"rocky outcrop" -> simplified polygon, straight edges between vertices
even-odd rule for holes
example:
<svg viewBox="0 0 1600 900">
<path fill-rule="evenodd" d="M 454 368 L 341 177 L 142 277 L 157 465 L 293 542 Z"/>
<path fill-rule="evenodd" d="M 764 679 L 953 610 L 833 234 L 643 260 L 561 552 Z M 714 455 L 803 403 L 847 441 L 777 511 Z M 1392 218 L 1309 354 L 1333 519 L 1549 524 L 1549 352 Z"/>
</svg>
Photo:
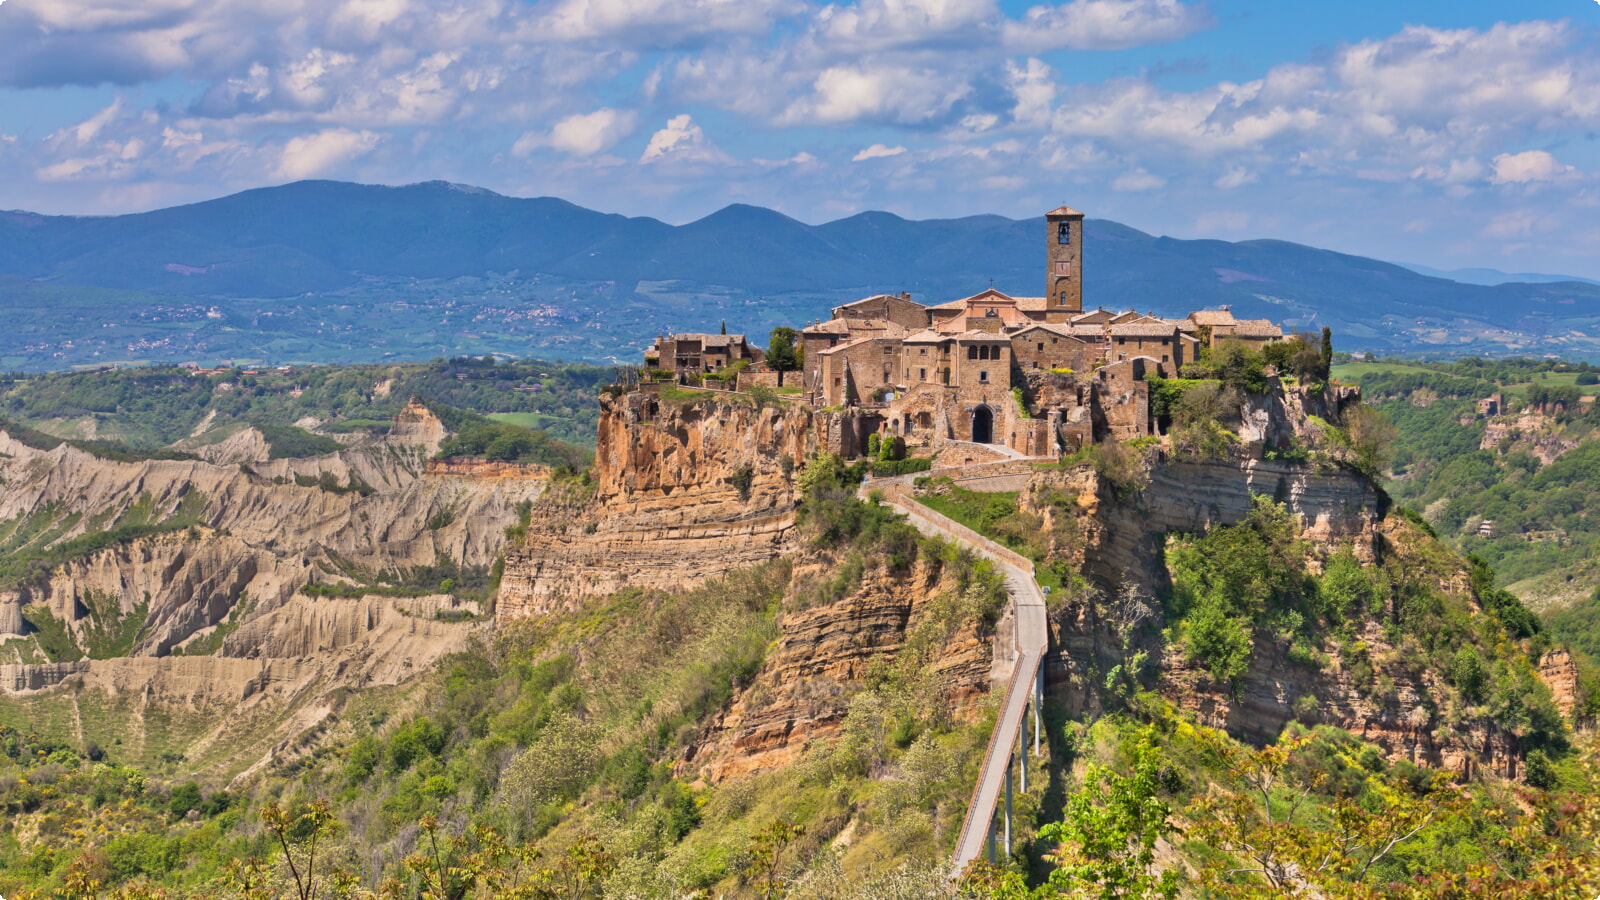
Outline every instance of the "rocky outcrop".
<svg viewBox="0 0 1600 900">
<path fill-rule="evenodd" d="M 442 421 L 417 398 L 411 397 L 404 408 L 393 417 L 388 437 L 393 442 L 420 446 L 429 454 L 435 453 L 447 435 L 447 430 Z"/>
<path fill-rule="evenodd" d="M 442 655 L 458 651 L 487 626 L 479 621 L 439 620 L 439 611 L 465 612 L 446 598 L 325 600 L 297 597 L 271 613 L 251 619 L 227 639 L 224 653 L 212 656 L 129 657 L 38 665 L 0 665 L 0 688 L 10 705 L 26 709 L 55 710 L 89 700 L 106 714 L 83 726 L 79 739 L 117 747 L 123 758 L 148 759 L 173 746 L 182 747 L 187 774 L 216 782 L 238 781 L 266 766 L 288 764 L 311 749 L 304 736 L 332 725 L 352 688 L 393 686 L 428 671 Z"/>
<path fill-rule="evenodd" d="M 1582 690 L 1576 663 L 1568 649 L 1563 647 L 1546 652 L 1539 662 L 1539 672 L 1541 679 L 1550 688 L 1552 696 L 1558 708 L 1569 721 L 1574 721 L 1578 713 Z"/>
<path fill-rule="evenodd" d="M 826 415 L 788 404 L 760 408 L 725 398 L 674 403 L 637 391 L 618 398 L 602 397 L 592 497 L 580 503 L 555 499 L 537 511 L 524 546 L 509 549 L 496 608 L 498 618 L 537 616 L 629 587 L 678 589 L 737 568 L 771 559 L 790 549 L 799 495 L 793 478 L 798 466 L 820 446 Z"/>
<path fill-rule="evenodd" d="M 446 459 L 429 459 L 426 464 L 425 475 L 437 477 L 461 477 L 477 479 L 516 478 L 526 478 L 548 480 L 551 475 L 550 467 L 538 464 L 509 462 L 472 457 L 453 457 Z"/>
<path fill-rule="evenodd" d="M 1497 451 L 1503 448 L 1525 450 L 1546 466 L 1581 444 L 1578 439 L 1566 434 L 1561 423 L 1537 410 L 1527 410 L 1517 416 L 1492 419 L 1486 425 L 1479 449 Z"/>
<path fill-rule="evenodd" d="M 223 465 L 202 461 L 113 461 L 64 445 L 42 452 L 0 433 L 0 542 L 26 535 L 36 549 L 81 539 L 105 541 L 103 548 L 68 557 L 45 574 L 0 590 L 0 662 L 0 693 L 43 710 L 92 690 L 149 724 L 151 745 L 178 746 L 218 774 L 236 772 L 240 761 L 263 760 L 336 712 L 343 687 L 399 683 L 423 672 L 479 629 L 476 605 L 445 597 L 343 599 L 300 594 L 307 581 L 361 583 L 380 572 L 432 564 L 445 556 L 462 567 L 488 569 L 502 549 L 506 527 L 519 521 L 518 504 L 537 498 L 547 486 L 544 477 L 453 471 L 430 475 L 426 469 L 431 412 L 412 413 L 414 432 L 318 457 Z M 120 657 L 49 664 L 23 613 L 25 606 L 36 622 L 44 614 L 83 650 L 114 651 Z"/>
<path fill-rule="evenodd" d="M 920 559 L 909 572 L 898 576 L 880 567 L 868 572 L 846 599 L 810 607 L 797 603 L 795 594 L 835 576 L 839 560 L 824 559 L 796 566 L 780 627 L 781 633 L 754 683 L 711 723 L 703 740 L 693 748 L 679 768 L 683 774 L 713 782 L 789 765 L 802 754 L 808 742 L 834 735 L 871 668 L 900 653 L 913 633 L 924 626 L 940 632 L 933 653 L 932 672 L 941 701 L 959 710 L 988 693 L 994 663 L 991 633 L 973 618 L 949 626 L 939 621 L 938 601 L 958 590 L 957 581 L 936 562 Z"/>
</svg>

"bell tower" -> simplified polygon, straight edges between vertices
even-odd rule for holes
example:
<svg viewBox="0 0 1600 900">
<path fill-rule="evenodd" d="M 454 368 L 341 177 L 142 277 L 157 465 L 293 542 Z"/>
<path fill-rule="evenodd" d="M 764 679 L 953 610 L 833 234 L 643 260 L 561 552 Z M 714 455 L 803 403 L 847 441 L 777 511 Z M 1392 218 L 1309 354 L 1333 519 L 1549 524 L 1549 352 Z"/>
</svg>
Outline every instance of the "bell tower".
<svg viewBox="0 0 1600 900">
<path fill-rule="evenodd" d="M 1082 250 L 1084 214 L 1065 205 L 1047 213 L 1047 254 L 1046 301 L 1045 308 L 1047 321 L 1064 321 L 1067 314 L 1082 312 Z"/>
</svg>

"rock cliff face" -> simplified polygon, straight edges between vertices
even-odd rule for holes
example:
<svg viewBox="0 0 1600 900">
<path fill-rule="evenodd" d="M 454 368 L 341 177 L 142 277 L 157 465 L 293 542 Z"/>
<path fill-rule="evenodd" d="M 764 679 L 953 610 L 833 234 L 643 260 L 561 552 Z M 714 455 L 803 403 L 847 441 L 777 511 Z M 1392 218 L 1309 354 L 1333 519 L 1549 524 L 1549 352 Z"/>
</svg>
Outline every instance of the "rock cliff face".
<svg viewBox="0 0 1600 900">
<path fill-rule="evenodd" d="M 818 432 L 827 426 L 825 415 L 790 405 L 757 408 L 718 399 L 676 404 L 642 392 L 602 398 L 593 495 L 582 502 L 555 498 L 537 512 L 525 546 L 509 549 L 496 609 L 498 618 L 537 616 L 629 587 L 677 589 L 743 566 L 769 560 L 788 550 L 799 496 L 791 474 L 821 443 Z"/>
<path fill-rule="evenodd" d="M 479 610 L 452 598 L 310 597 L 298 593 L 309 581 L 359 584 L 381 572 L 434 564 L 445 556 L 464 569 L 487 570 L 502 550 L 505 528 L 518 520 L 517 505 L 542 493 L 545 479 L 459 471 L 427 472 L 427 449 L 443 431 L 436 418 L 419 407 L 397 435 L 324 456 L 223 465 L 200 461 L 114 462 L 65 445 L 41 452 L 0 433 L 0 545 L 12 552 L 59 547 L 76 539 L 103 545 L 92 552 L 70 554 L 39 577 L 25 577 L 0 590 L 0 663 L 0 692 L 42 717 L 91 695 L 150 725 L 149 747 L 178 745 L 192 759 L 210 758 L 214 773 L 233 772 L 335 714 L 338 687 L 397 684 L 422 672 L 484 625 L 470 621 Z M 60 657 L 65 647 L 115 657 L 46 664 L 47 652 Z M 37 632 L 30 621 L 60 633 Z M 209 758 L 206 740 L 220 748 Z"/>
<path fill-rule="evenodd" d="M 870 572 L 847 598 L 831 603 L 786 611 L 780 622 L 781 634 L 754 683 L 714 720 L 705 738 L 679 768 L 686 774 L 714 781 L 784 766 L 798 759 L 808 742 L 836 734 L 850 702 L 873 666 L 898 655 L 920 628 L 933 632 L 932 651 L 940 701 L 961 710 L 988 692 L 994 667 L 993 636 L 977 619 L 940 621 L 940 603 L 959 590 L 956 579 L 936 562 L 920 558 L 908 573 L 898 576 L 881 568 Z M 814 559 L 795 567 L 792 584 L 803 587 L 831 579 L 839 561 Z"/>
<path fill-rule="evenodd" d="M 1537 410 L 1528 410 L 1514 417 L 1509 416 L 1491 420 L 1486 424 L 1484 435 L 1480 443 L 1480 450 L 1499 451 L 1503 445 L 1510 450 L 1525 450 L 1540 460 L 1541 464 L 1548 465 L 1580 444 L 1579 440 L 1566 433 L 1561 423 Z"/>
<path fill-rule="evenodd" d="M 1252 743 L 1271 742 L 1290 721 L 1334 725 L 1371 741 L 1393 757 L 1470 774 L 1482 767 L 1508 778 L 1520 775 L 1521 748 L 1517 736 L 1476 715 L 1435 672 L 1390 643 L 1381 621 L 1368 621 L 1346 647 L 1333 634 L 1321 637 L 1318 664 L 1292 660 L 1289 641 L 1259 634 L 1248 670 L 1236 686 L 1217 683 L 1161 637 L 1166 623 L 1155 597 L 1168 586 L 1159 548 L 1165 534 L 1239 523 L 1249 511 L 1253 494 L 1279 498 L 1296 514 L 1314 555 L 1307 561 L 1315 572 L 1324 556 L 1347 548 L 1369 566 L 1387 555 L 1428 572 L 1442 592 L 1470 600 L 1470 580 L 1465 564 L 1451 554 L 1428 552 L 1430 541 L 1399 517 L 1379 517 L 1376 494 L 1367 480 L 1343 471 L 1318 472 L 1311 466 L 1253 461 L 1167 462 L 1154 465 L 1146 489 L 1120 502 L 1089 467 L 1036 473 L 1020 493 L 1024 508 L 1039 514 L 1048 531 L 1068 538 L 1070 559 L 1096 583 L 1102 602 L 1071 599 L 1054 610 L 1046 679 L 1074 716 L 1099 712 L 1105 675 L 1136 651 L 1147 652 L 1156 691 L 1203 722 Z M 1539 668 L 1563 712 L 1570 715 L 1579 689 L 1570 655 L 1548 653 Z M 1127 643 L 1106 619 L 1119 617 L 1119 600 L 1130 596 L 1144 601 L 1150 618 Z M 1073 520 L 1058 528 L 1062 516 Z"/>
</svg>

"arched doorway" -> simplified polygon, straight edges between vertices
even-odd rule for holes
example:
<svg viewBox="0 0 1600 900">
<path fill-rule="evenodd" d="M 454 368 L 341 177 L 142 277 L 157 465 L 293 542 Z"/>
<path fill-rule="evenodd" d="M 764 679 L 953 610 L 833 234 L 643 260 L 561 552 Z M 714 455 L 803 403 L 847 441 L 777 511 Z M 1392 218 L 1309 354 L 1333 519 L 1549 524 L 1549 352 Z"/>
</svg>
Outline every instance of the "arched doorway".
<svg viewBox="0 0 1600 900">
<path fill-rule="evenodd" d="M 987 406 L 981 405 L 973 410 L 972 421 L 972 432 L 971 441 L 977 443 L 988 444 L 993 442 L 993 413 Z"/>
</svg>

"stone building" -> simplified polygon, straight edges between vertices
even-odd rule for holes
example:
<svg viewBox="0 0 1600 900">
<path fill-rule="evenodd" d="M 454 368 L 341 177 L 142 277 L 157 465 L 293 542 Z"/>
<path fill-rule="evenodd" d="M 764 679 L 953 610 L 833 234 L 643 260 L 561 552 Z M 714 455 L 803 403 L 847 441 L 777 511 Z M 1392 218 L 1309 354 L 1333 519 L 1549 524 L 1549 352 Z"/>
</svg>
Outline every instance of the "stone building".
<svg viewBox="0 0 1600 900">
<path fill-rule="evenodd" d="M 1284 337 L 1280 328 L 1265 320 L 1237 320 L 1229 310 L 1199 311 L 1177 321 L 1134 311 L 1083 310 L 1083 213 L 1064 206 L 1046 214 L 1046 296 L 1014 297 L 992 288 L 958 300 L 926 307 L 906 294 L 879 294 L 831 309 L 831 318 L 801 328 L 803 400 L 817 408 L 854 408 L 868 428 L 903 438 L 910 447 L 946 450 L 958 444 L 963 458 L 983 455 L 974 444 L 994 448 L 989 455 L 1053 456 L 1097 440 L 1136 438 L 1157 430 L 1149 414 L 1148 377 L 1176 377 L 1181 367 L 1200 358 L 1201 350 L 1232 339 L 1256 348 Z M 726 336 L 728 350 L 712 357 L 711 335 L 677 335 L 656 342 L 657 359 L 674 361 L 679 371 L 712 371 L 754 351 L 738 336 Z"/>
<path fill-rule="evenodd" d="M 696 376 L 719 371 L 741 360 L 758 363 L 764 358 L 764 351 L 750 344 L 743 334 L 718 334 L 682 333 L 661 336 L 644 352 L 645 364 L 650 367 L 671 370 L 679 376 Z"/>
</svg>

